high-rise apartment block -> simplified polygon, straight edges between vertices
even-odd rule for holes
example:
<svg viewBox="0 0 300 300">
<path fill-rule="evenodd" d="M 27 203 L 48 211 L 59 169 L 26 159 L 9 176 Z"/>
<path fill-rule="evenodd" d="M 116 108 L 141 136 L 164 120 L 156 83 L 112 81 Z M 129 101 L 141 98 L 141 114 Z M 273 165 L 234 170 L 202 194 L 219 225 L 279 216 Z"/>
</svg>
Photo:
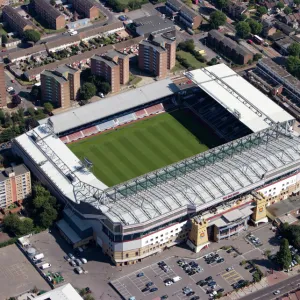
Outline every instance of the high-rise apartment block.
<svg viewBox="0 0 300 300">
<path fill-rule="evenodd" d="M 120 91 L 120 84 L 127 84 L 129 80 L 129 57 L 115 50 L 108 51 L 105 56 L 95 55 L 91 58 L 91 70 L 92 74 L 97 75 L 103 77 L 106 81 L 110 83 L 111 87 L 111 93 L 115 93 Z"/>
<path fill-rule="evenodd" d="M 6 86 L 5 77 L 4 68 L 4 64 L 2 60 L 0 60 L 0 107 L 5 107 L 7 103 L 6 98 Z"/>
<path fill-rule="evenodd" d="M 41 73 L 41 84 L 42 100 L 45 102 L 49 102 L 58 107 L 66 108 L 70 106 L 70 100 L 76 100 L 77 98 L 80 87 L 80 70 L 79 70 L 66 65 L 59 67 L 53 71 L 46 70 Z"/>
<path fill-rule="evenodd" d="M 4 171 L 0 172 L 0 208 L 5 208 L 9 207 L 12 203 L 26 199 L 27 197 L 31 195 L 31 179 L 30 172 L 25 165 L 21 164 L 13 167 L 7 168 Z"/>
<path fill-rule="evenodd" d="M 175 66 L 176 60 L 176 41 L 174 37 L 168 36 L 168 34 L 163 34 L 165 35 L 150 36 L 148 40 L 143 40 L 139 45 L 139 68 L 145 71 L 152 73 L 157 77 L 161 79 L 166 77 L 169 69 L 170 70 Z"/>
</svg>

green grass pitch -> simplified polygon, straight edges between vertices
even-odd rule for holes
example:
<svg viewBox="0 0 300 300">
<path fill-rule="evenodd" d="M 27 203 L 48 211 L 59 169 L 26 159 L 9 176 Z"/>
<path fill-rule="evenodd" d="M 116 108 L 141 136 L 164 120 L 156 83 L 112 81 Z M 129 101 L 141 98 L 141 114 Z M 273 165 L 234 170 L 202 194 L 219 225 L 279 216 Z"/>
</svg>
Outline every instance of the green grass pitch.
<svg viewBox="0 0 300 300">
<path fill-rule="evenodd" d="M 221 144 L 220 140 L 211 132 L 191 113 L 185 110 L 181 110 L 173 113 L 165 113 L 104 133 L 67 145 L 81 159 L 86 157 L 93 162 L 93 170 L 94 175 L 108 186 L 112 186 L 183 159 L 194 155 Z"/>
</svg>

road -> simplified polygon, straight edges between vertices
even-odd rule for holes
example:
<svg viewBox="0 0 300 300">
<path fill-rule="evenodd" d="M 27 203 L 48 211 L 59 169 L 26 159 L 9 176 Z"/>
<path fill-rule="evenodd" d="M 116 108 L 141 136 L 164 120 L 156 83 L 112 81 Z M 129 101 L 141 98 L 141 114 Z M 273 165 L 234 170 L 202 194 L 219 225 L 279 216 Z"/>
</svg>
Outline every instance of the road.
<svg viewBox="0 0 300 300">
<path fill-rule="evenodd" d="M 278 297 L 283 295 L 290 291 L 299 287 L 300 283 L 300 274 L 293 277 L 289 278 L 274 285 L 270 287 L 265 288 L 256 292 L 252 293 L 249 295 L 242 298 L 240 299 L 245 300 L 262 300 L 269 299 L 267 300 L 278 298 Z M 280 294 L 276 296 L 275 297 L 274 293 L 276 290 L 280 290 Z"/>
</svg>

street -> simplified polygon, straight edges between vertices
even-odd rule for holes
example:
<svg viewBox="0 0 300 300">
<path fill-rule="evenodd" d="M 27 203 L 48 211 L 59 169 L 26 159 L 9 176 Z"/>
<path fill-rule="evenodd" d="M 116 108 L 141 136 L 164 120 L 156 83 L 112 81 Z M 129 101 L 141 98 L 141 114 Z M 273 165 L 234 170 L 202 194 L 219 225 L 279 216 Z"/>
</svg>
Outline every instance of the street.
<svg viewBox="0 0 300 300">
<path fill-rule="evenodd" d="M 300 283 L 300 274 L 293 277 L 289 278 L 274 285 L 263 289 L 256 292 L 252 293 L 249 295 L 242 298 L 240 299 L 245 300 L 255 300 L 262 299 L 260 300 L 271 299 L 276 298 L 283 295 L 288 292 L 299 287 Z M 274 294 L 275 290 L 276 291 L 279 290 L 280 292 L 281 293 L 276 296 Z"/>
</svg>

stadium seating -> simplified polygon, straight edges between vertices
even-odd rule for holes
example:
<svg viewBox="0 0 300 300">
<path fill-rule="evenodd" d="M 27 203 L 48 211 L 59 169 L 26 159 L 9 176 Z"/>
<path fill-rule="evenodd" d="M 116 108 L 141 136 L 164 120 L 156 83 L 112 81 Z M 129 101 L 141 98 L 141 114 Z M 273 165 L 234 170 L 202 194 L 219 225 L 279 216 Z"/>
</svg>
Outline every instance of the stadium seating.
<svg viewBox="0 0 300 300">
<path fill-rule="evenodd" d="M 81 132 L 83 131 L 78 131 L 80 132 L 76 132 L 71 134 L 67 136 L 70 142 L 75 141 L 84 137 L 83 133 Z"/>
<path fill-rule="evenodd" d="M 143 110 L 140 110 L 136 112 L 135 111 L 135 115 L 137 119 L 147 117 L 145 116 L 149 116 L 148 115 L 145 109 L 141 109 Z"/>
<path fill-rule="evenodd" d="M 150 115 L 160 113 L 164 111 L 164 108 L 162 104 L 160 102 L 159 104 L 149 107 L 145 109 L 149 116 Z"/>
<path fill-rule="evenodd" d="M 82 130 L 83 133 L 85 137 L 98 133 L 99 131 L 96 126 L 92 126 L 92 127 Z"/>
<path fill-rule="evenodd" d="M 68 136 L 65 136 L 60 138 L 62 142 L 66 144 L 70 142 L 69 141 Z"/>
<path fill-rule="evenodd" d="M 116 125 L 114 121 L 112 120 L 110 121 L 109 121 L 99 124 L 96 126 L 97 128 L 100 132 L 110 129 L 114 128 Z"/>
<path fill-rule="evenodd" d="M 129 114 L 118 118 L 118 124 L 120 125 L 131 122 L 135 120 L 136 120 L 135 114 L 131 113 Z"/>
</svg>

